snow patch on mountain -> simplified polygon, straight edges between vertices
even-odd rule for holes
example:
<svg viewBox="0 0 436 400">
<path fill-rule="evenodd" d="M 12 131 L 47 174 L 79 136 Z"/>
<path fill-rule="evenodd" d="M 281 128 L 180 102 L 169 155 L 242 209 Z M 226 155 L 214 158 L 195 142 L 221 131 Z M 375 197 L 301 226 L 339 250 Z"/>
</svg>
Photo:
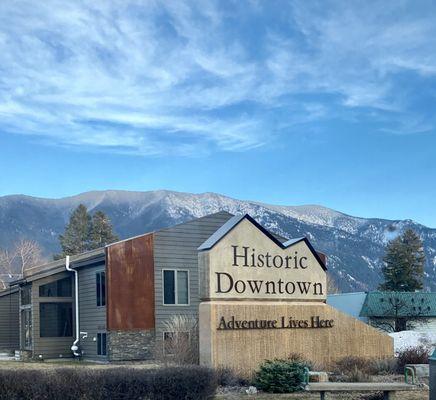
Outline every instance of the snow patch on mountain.
<svg viewBox="0 0 436 400">
<path fill-rule="evenodd" d="M 380 271 L 386 244 L 407 228 L 412 228 L 422 237 L 427 257 L 426 274 L 428 274 L 427 285 L 429 289 L 436 290 L 436 229 L 431 229 L 408 220 L 395 221 L 373 218 L 366 219 L 352 216 L 318 205 L 290 206 L 273 205 L 252 201 L 244 201 L 213 193 L 192 194 L 161 190 L 146 192 L 135 192 L 110 190 L 89 192 L 61 199 L 42 199 L 19 195 L 0 197 L 0 247 L 7 248 L 23 237 L 36 240 L 44 247 L 47 257 L 59 250 L 58 237 L 63 231 L 71 211 L 81 203 L 86 205 L 91 212 L 101 210 L 108 214 L 119 236 L 125 238 L 162 228 L 221 211 L 226 211 L 232 214 L 249 214 L 268 229 L 286 238 L 307 237 L 317 249 L 327 254 L 327 266 L 332 276 L 343 291 L 376 289 L 380 280 Z"/>
</svg>

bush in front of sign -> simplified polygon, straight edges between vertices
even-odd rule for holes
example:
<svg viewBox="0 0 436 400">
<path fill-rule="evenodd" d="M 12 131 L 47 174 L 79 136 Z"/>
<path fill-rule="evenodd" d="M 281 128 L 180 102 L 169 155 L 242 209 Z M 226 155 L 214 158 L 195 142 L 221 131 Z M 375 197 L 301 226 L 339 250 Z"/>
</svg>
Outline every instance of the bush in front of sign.
<svg viewBox="0 0 436 400">
<path fill-rule="evenodd" d="M 305 363 L 297 361 L 277 359 L 275 360 L 268 360 L 261 364 L 258 371 L 256 373 L 254 383 L 257 388 L 265 392 L 278 393 L 290 393 L 302 390 L 303 389 L 305 369 Z"/>
</svg>

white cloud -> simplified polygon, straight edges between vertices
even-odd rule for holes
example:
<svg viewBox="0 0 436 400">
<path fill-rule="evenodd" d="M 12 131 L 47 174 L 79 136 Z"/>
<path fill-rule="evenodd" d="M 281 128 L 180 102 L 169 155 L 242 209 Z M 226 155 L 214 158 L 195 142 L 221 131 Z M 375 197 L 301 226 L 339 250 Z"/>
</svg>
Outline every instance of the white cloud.
<svg viewBox="0 0 436 400">
<path fill-rule="evenodd" d="M 432 80 L 436 72 L 436 59 L 431 38 L 435 37 L 436 27 L 426 13 L 410 12 L 414 3 L 405 3 L 400 14 L 396 3 L 318 3 L 295 2 L 276 10 L 258 2 L 236 3 L 226 10 L 219 1 L 189 2 L 131 1 L 89 2 L 32 1 L 3 2 L 0 12 L 0 129 L 7 132 L 45 137 L 52 144 L 87 147 L 107 151 L 141 155 L 202 154 L 215 150 L 240 151 L 264 145 L 275 138 L 281 129 L 325 118 L 334 113 L 346 113 L 348 109 L 364 111 L 369 108 L 388 113 L 381 118 L 383 132 L 395 131 L 396 127 L 407 134 L 432 129 L 433 123 L 413 110 L 395 77 L 404 71 Z M 261 18 L 265 12 L 276 12 L 277 20 L 286 20 L 286 25 L 279 29 Z M 253 32 L 237 27 L 238 20 L 253 18 Z M 278 123 L 273 123 L 275 110 L 288 110 Z M 312 100 L 300 100 L 302 96 L 311 96 Z M 258 30 L 256 24 L 265 24 Z"/>
</svg>

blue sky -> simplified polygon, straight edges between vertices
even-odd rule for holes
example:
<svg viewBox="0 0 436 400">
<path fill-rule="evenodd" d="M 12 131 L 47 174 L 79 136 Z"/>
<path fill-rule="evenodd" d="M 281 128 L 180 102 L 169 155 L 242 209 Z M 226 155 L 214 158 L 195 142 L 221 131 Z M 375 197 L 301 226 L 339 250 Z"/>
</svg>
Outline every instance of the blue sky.
<svg viewBox="0 0 436 400">
<path fill-rule="evenodd" d="M 238 198 L 289 205 L 320 204 L 354 215 L 398 219 L 409 218 L 436 228 L 436 112 L 436 7 L 432 2 L 382 1 L 179 1 L 8 1 L 0 9 L 0 195 L 20 193 L 45 197 L 60 197 L 90 190 L 111 189 L 150 190 L 163 188 L 191 192 L 214 191 Z"/>
</svg>

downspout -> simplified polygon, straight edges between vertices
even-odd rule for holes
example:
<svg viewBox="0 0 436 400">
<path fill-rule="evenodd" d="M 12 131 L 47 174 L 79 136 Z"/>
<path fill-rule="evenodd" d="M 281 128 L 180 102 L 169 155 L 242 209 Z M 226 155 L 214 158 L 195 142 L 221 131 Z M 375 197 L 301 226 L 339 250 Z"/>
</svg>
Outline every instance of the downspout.
<svg viewBox="0 0 436 400">
<path fill-rule="evenodd" d="M 70 258 L 68 254 L 66 257 L 65 264 L 66 270 L 74 273 L 75 277 L 75 319 L 75 339 L 71 347 L 72 353 L 73 351 L 74 356 L 79 357 L 81 354 L 78 352 L 79 348 L 78 346 L 80 334 L 79 317 L 79 298 L 78 275 L 78 271 L 70 267 Z"/>
</svg>

